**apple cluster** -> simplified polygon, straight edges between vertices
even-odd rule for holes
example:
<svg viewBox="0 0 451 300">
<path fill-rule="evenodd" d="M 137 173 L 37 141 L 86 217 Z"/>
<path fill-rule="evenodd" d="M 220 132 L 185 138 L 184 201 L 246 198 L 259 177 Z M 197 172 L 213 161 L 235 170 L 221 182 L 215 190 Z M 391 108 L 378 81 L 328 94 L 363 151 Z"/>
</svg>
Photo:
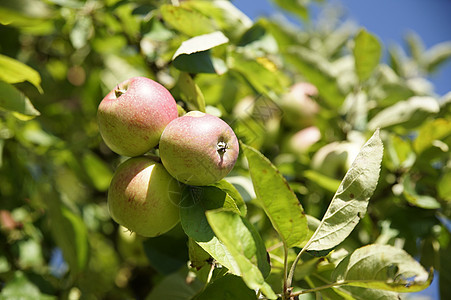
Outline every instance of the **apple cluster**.
<svg viewBox="0 0 451 300">
<path fill-rule="evenodd" d="M 239 145 L 235 134 L 227 123 L 215 116 L 198 111 L 191 111 L 179 117 L 177 103 L 169 91 L 162 85 L 148 78 L 142 77 L 133 77 L 123 82 L 105 96 L 98 107 L 97 118 L 100 133 L 106 145 L 116 153 L 130 158 L 118 166 L 113 176 L 108 192 L 108 207 L 113 220 L 141 236 L 153 237 L 167 232 L 179 222 L 179 205 L 182 195 L 183 188 L 187 185 L 203 186 L 212 184 L 224 178 L 234 166 L 239 152 Z M 159 157 L 145 154 L 158 147 Z"/>
</svg>

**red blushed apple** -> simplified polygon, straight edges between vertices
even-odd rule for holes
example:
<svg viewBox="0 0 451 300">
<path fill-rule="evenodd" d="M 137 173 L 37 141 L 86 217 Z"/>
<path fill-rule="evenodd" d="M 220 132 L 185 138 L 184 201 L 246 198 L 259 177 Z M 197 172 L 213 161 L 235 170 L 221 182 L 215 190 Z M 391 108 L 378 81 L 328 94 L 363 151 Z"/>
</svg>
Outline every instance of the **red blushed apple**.
<svg viewBox="0 0 451 300">
<path fill-rule="evenodd" d="M 237 159 L 239 151 L 239 145 L 235 134 L 228 124 L 219 118 L 215 116 L 196 111 L 191 111 L 185 115 L 176 119 L 166 126 L 161 137 L 159 146 L 160 156 L 163 164 L 167 170 L 173 177 L 182 182 L 187 184 L 200 186 L 212 184 L 224 178 L 232 169 Z"/>
<path fill-rule="evenodd" d="M 178 112 L 176 102 L 168 90 L 158 83 L 150 79 L 143 77 L 133 77 L 121 83 L 102 100 L 98 108 L 97 117 L 100 133 L 107 146 L 113 151 L 121 155 L 133 157 L 141 155 L 147 152 L 156 146 L 159 142 L 160 136 L 167 124 L 178 117 Z"/>
<path fill-rule="evenodd" d="M 319 129 L 315 126 L 312 126 L 305 128 L 298 131 L 289 137 L 287 143 L 287 150 L 293 153 L 300 154 L 306 153 L 310 147 L 321 139 L 321 133 Z"/>
<path fill-rule="evenodd" d="M 142 156 L 128 159 L 117 168 L 112 179 L 108 192 L 108 205 L 110 214 L 114 221 L 121 225 L 138 234 L 147 237 L 152 237 L 160 235 L 172 229 L 179 221 L 179 205 L 182 192 L 182 185 L 173 178 L 166 170 L 162 164 L 149 157 Z"/>
</svg>

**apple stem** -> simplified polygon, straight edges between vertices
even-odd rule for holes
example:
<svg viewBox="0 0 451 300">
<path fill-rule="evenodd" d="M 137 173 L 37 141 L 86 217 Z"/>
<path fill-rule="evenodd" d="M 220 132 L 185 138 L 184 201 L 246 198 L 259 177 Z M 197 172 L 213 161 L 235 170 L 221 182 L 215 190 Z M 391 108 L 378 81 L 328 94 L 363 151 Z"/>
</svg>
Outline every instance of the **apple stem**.
<svg viewBox="0 0 451 300">
<path fill-rule="evenodd" d="M 124 89 L 119 88 L 119 86 L 117 86 L 117 88 L 115 90 L 115 95 L 117 99 L 119 97 L 126 92 L 126 90 Z"/>
<path fill-rule="evenodd" d="M 226 143 L 222 141 L 220 141 L 219 143 L 218 141 L 217 148 L 217 152 L 221 155 L 223 155 L 226 151 L 228 148 L 228 147 L 227 143 Z"/>
</svg>

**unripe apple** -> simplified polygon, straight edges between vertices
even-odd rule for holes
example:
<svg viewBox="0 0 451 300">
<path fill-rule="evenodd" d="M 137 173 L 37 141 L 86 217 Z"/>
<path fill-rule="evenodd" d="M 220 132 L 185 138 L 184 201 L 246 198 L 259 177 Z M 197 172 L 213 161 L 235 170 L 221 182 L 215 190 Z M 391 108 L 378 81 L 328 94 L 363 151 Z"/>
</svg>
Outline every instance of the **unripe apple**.
<svg viewBox="0 0 451 300">
<path fill-rule="evenodd" d="M 111 217 L 119 224 L 140 235 L 148 237 L 152 237 L 160 235 L 172 229 L 179 221 L 179 204 L 182 193 L 182 189 L 181 184 L 171 177 L 162 164 L 149 157 L 144 156 L 131 158 L 119 165 L 113 176 L 108 192 L 108 205 Z"/>
<path fill-rule="evenodd" d="M 304 82 L 300 82 L 295 84 L 291 87 L 289 92 L 282 97 L 280 104 L 283 111 L 283 122 L 289 126 L 298 130 L 313 125 L 315 117 L 318 113 L 320 108 L 317 102 L 310 97 L 318 95 L 318 90 L 314 85 Z"/>
<path fill-rule="evenodd" d="M 161 137 L 159 148 L 161 160 L 166 169 L 173 177 L 182 182 L 191 185 L 208 185 L 218 181 L 225 177 L 232 169 L 237 159 L 239 151 L 239 145 L 235 134 L 228 124 L 218 117 L 197 111 L 191 111 L 185 115 L 176 119 L 166 126 Z"/>
<path fill-rule="evenodd" d="M 348 141 L 333 142 L 324 146 L 317 151 L 312 158 L 311 164 L 311 168 L 325 175 L 339 179 L 347 172 L 359 152 L 365 141 L 364 136 L 356 132 L 350 132 L 348 135 Z"/>
<path fill-rule="evenodd" d="M 156 146 L 164 129 L 169 122 L 178 117 L 178 112 L 176 102 L 168 90 L 158 83 L 150 79 L 143 77 L 133 77 L 119 84 L 116 88 L 106 95 L 99 105 L 97 115 L 98 124 L 100 133 L 107 146 L 113 151 L 121 155 L 128 156 L 138 156 L 147 152 Z"/>
</svg>

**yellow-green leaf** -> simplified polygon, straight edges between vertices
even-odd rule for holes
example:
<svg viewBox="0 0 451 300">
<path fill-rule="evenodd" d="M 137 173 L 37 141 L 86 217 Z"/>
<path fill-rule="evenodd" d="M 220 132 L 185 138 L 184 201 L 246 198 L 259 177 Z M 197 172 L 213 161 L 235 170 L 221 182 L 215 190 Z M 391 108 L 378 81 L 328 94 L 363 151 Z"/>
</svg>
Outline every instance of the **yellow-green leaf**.
<svg viewBox="0 0 451 300">
<path fill-rule="evenodd" d="M 40 112 L 34 107 L 28 97 L 27 97 L 13 86 L 10 84 L 0 80 L 0 90 L 2 91 L 0 94 L 0 108 L 17 113 L 25 117 L 25 116 L 29 118 L 32 117 L 39 116 Z"/>
<path fill-rule="evenodd" d="M 356 250 L 341 261 L 333 272 L 332 276 L 337 283 L 360 287 L 378 289 L 399 292 L 415 292 L 420 291 L 429 286 L 433 278 L 433 273 L 427 271 L 412 257 L 402 249 L 387 245 L 374 244 L 362 247 Z"/>
<path fill-rule="evenodd" d="M 376 187 L 378 182 L 383 152 L 383 145 L 379 135 L 379 130 L 377 130 L 360 151 L 341 183 L 328 208 L 321 222 L 308 244 L 307 249 L 315 251 L 329 250 L 341 243 L 352 231 L 366 212 L 369 200 L 373 193 Z"/>
<path fill-rule="evenodd" d="M 208 222 L 217 236 L 227 247 L 234 258 L 242 275 L 241 276 L 248 287 L 252 289 L 259 289 L 270 299 L 276 299 L 276 296 L 269 284 L 265 282 L 265 277 L 269 276 L 270 266 L 267 260 L 267 253 L 263 241 L 254 227 L 250 224 L 248 220 L 242 217 L 234 212 L 221 209 L 206 212 Z"/>
<path fill-rule="evenodd" d="M 285 179 L 272 163 L 257 150 L 242 143 L 241 145 L 249 164 L 249 170 L 257 197 L 258 202 L 262 207 L 269 218 L 274 228 L 279 234 L 287 247 L 291 247 L 296 246 L 303 242 L 308 233 L 307 219 L 304 213 L 303 209 L 296 196 Z"/>
<path fill-rule="evenodd" d="M 377 38 L 373 35 L 368 32 L 362 28 L 355 38 L 355 42 L 354 53 L 356 72 L 360 80 L 360 81 L 364 81 L 370 77 L 373 71 L 379 63 L 382 51 L 381 46 Z"/>
<path fill-rule="evenodd" d="M 6 56 L 0 54 L 0 79 L 8 83 L 17 83 L 27 81 L 33 84 L 39 91 L 41 94 L 43 91 L 41 85 L 41 78 L 38 72 L 26 65 L 16 60 Z"/>
</svg>

